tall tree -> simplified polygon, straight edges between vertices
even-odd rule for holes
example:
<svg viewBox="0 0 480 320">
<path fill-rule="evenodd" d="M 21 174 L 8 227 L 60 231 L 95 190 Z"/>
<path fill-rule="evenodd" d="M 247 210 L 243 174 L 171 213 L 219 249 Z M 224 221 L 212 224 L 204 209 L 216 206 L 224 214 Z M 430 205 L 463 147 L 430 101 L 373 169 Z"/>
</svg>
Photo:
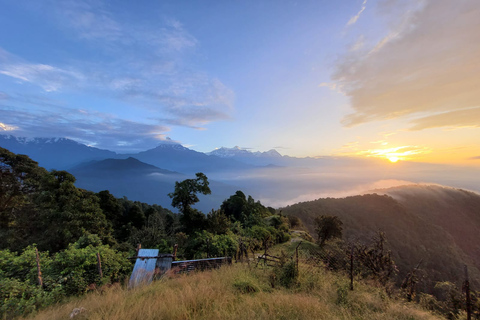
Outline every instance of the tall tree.
<svg viewBox="0 0 480 320">
<path fill-rule="evenodd" d="M 337 216 L 323 215 L 315 218 L 316 231 L 318 236 L 318 240 L 321 247 L 327 241 L 334 238 L 341 238 L 343 229 L 342 227 L 343 223 Z"/>
<path fill-rule="evenodd" d="M 176 181 L 174 192 L 167 195 L 172 199 L 172 206 L 179 209 L 182 214 L 181 220 L 187 232 L 202 228 L 205 223 L 205 216 L 197 210 L 192 208 L 195 203 L 199 202 L 198 193 L 206 195 L 211 194 L 208 179 L 204 173 L 196 173 L 196 179 L 187 179 L 181 182 Z"/>
</svg>

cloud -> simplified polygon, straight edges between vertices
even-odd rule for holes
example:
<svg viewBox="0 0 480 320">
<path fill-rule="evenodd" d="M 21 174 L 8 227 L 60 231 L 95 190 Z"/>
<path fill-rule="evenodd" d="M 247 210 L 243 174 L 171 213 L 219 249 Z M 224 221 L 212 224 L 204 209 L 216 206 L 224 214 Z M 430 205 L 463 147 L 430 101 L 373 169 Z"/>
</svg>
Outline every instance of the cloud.
<svg viewBox="0 0 480 320">
<path fill-rule="evenodd" d="M 71 85 L 76 82 L 77 82 L 83 78 L 81 74 L 76 72 L 65 70 L 48 65 L 42 64 L 19 63 L 17 64 L 6 64 L 0 65 L 0 74 L 15 78 L 22 81 L 36 84 L 48 92 L 56 91 L 68 84 Z"/>
<path fill-rule="evenodd" d="M 198 129 L 213 121 L 228 120 L 233 109 L 234 93 L 218 79 L 209 76 L 190 63 L 191 57 L 184 59 L 185 55 L 192 54 L 198 42 L 183 26 L 177 19 L 161 19 L 154 25 L 119 23 L 100 1 L 65 1 L 58 2 L 50 2 L 51 14 L 63 29 L 73 30 L 78 37 L 84 41 L 94 41 L 97 49 L 102 50 L 110 59 L 101 63 L 76 60 L 75 65 L 66 67 L 29 62 L 0 49 L 0 73 L 15 79 L 33 84 L 49 92 L 61 91 L 74 89 L 87 95 L 92 94 L 118 99 L 136 108 L 148 109 L 153 118 L 160 119 L 166 124 L 176 126 L 184 126 Z"/>
<path fill-rule="evenodd" d="M 364 0 L 362 4 L 362 6 L 359 12 L 348 21 L 347 26 L 349 26 L 355 24 L 360 17 L 363 12 L 366 8 L 367 0 Z"/>
<path fill-rule="evenodd" d="M 401 147 L 396 147 L 380 149 L 376 149 L 362 150 L 351 153 L 345 153 L 342 155 L 349 155 L 369 157 L 383 158 L 390 159 L 395 158 L 399 160 L 409 160 L 413 159 L 418 155 L 422 155 L 430 153 L 432 151 L 429 147 L 415 146 L 399 146 Z"/>
<path fill-rule="evenodd" d="M 464 109 L 446 112 L 412 120 L 413 125 L 409 130 L 421 130 L 429 128 L 442 127 L 480 127 L 480 107 Z"/>
<path fill-rule="evenodd" d="M 169 127 L 148 123 L 141 123 L 117 118 L 111 115 L 97 112 L 90 112 L 78 109 L 57 108 L 54 113 L 52 109 L 32 111 L 27 109 L 15 108 L 0 104 L 0 119 L 9 119 L 9 132 L 18 136 L 35 137 L 66 137 L 88 145 L 120 152 L 142 151 L 158 144 L 160 140 L 165 140 Z"/>
<path fill-rule="evenodd" d="M 107 10 L 101 1 L 83 1 L 65 0 L 63 1 L 51 1 L 49 5 L 50 9 L 56 14 L 56 18 L 66 25 L 75 30 L 80 37 L 85 39 L 118 40 L 123 36 L 122 27 L 118 24 Z"/>
<path fill-rule="evenodd" d="M 30 83 L 38 86 L 48 92 L 57 91 L 64 87 L 74 87 L 85 78 L 83 74 L 77 71 L 65 69 L 51 65 L 28 62 L 0 48 L 0 74 L 13 78 L 22 82 Z M 8 98 L 8 94 L 0 92 L 0 99 L 4 99 Z"/>
<path fill-rule="evenodd" d="M 10 98 L 10 97 L 7 93 L 3 92 L 0 91 L 0 100 L 6 100 Z"/>
<path fill-rule="evenodd" d="M 50 1 L 49 7 L 53 16 L 59 24 L 75 32 L 78 37 L 84 40 L 91 41 L 96 41 L 98 45 L 104 43 L 103 49 L 116 49 L 130 47 L 134 46 L 137 50 L 141 47 L 146 47 L 150 49 L 146 51 L 150 53 L 152 48 L 156 54 L 163 53 L 174 52 L 178 53 L 188 49 L 194 48 L 198 42 L 183 26 L 178 20 L 170 18 L 160 19 L 161 28 L 157 25 L 148 25 L 137 22 L 136 24 L 126 23 L 117 19 L 108 9 L 109 4 L 99 0 L 95 1 L 83 0 L 69 0 L 65 1 Z"/>
<path fill-rule="evenodd" d="M 339 60 L 332 78 L 350 99 L 354 112 L 343 119 L 343 125 L 352 126 L 371 121 L 385 120 L 408 116 L 418 118 L 413 121 L 415 130 L 437 126 L 470 126 L 474 121 L 463 116 L 465 110 L 480 106 L 480 76 L 480 65 L 479 61 L 480 47 L 480 2 L 473 0 L 461 0 L 454 2 L 447 0 L 430 0 L 411 5 L 401 14 L 392 8 L 399 1 L 387 1 L 389 6 L 384 5 L 378 12 L 391 21 L 390 32 L 368 50 L 350 52 Z M 453 116 L 450 121 L 440 114 L 449 113 Z"/>
<path fill-rule="evenodd" d="M 14 126 L 13 126 L 0 122 L 0 131 L 11 131 L 16 130 L 19 128 Z"/>
</svg>

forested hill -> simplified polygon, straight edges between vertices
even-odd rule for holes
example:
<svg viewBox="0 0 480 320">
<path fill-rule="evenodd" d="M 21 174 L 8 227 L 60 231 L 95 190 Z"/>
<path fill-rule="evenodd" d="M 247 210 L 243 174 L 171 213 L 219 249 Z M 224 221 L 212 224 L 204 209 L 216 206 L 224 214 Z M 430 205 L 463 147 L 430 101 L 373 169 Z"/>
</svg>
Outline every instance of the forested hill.
<svg viewBox="0 0 480 320">
<path fill-rule="evenodd" d="M 282 209 L 283 214 L 296 216 L 301 219 L 311 233 L 315 234 L 314 218 L 320 215 L 337 215 L 343 222 L 343 238 L 347 241 L 365 241 L 377 231 L 384 231 L 400 272 L 399 279 L 410 271 L 422 260 L 421 269 L 430 283 L 437 281 L 451 281 L 458 284 L 463 280 L 463 265 L 467 263 L 472 278 L 478 285 L 480 277 L 480 254 L 480 195 L 466 191 L 438 186 L 415 186 L 399 187 L 375 191 L 378 193 L 336 199 L 329 198 L 295 204 Z"/>
</svg>

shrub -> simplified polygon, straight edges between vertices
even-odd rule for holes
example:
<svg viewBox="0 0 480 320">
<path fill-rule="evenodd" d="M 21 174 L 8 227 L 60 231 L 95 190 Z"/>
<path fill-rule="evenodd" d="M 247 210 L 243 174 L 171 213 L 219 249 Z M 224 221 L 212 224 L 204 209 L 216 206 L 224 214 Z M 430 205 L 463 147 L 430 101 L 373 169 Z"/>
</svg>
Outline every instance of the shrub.
<svg viewBox="0 0 480 320">
<path fill-rule="evenodd" d="M 296 284 L 298 279 L 298 269 L 297 269 L 295 261 L 290 261 L 286 263 L 280 268 L 279 281 L 281 285 L 287 288 L 289 288 Z"/>
</svg>

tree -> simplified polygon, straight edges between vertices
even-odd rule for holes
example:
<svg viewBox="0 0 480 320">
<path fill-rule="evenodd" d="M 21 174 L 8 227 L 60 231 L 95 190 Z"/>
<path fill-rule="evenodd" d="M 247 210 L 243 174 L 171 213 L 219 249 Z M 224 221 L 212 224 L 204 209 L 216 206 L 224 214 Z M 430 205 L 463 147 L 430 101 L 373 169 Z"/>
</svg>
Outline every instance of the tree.
<svg viewBox="0 0 480 320">
<path fill-rule="evenodd" d="M 40 189 L 40 182 L 43 176 L 49 172 L 38 166 L 37 162 L 24 155 L 17 155 L 5 149 L 0 147 L 0 248 L 18 248 L 19 245 L 23 245 L 26 235 L 31 234 L 32 222 L 36 212 L 32 202 L 33 195 Z"/>
<path fill-rule="evenodd" d="M 366 273 L 372 276 L 373 278 L 378 280 L 383 286 L 387 285 L 389 278 L 393 276 L 398 272 L 397 267 L 392 257 L 391 251 L 385 248 L 386 238 L 385 234 L 382 232 L 378 232 L 377 235 L 372 238 L 372 243 L 370 246 L 364 245 L 358 245 L 356 249 L 356 258 L 366 269 Z"/>
<path fill-rule="evenodd" d="M 200 229 L 205 224 L 205 216 L 200 212 L 191 206 L 200 201 L 199 200 L 197 193 L 205 194 L 203 195 L 211 194 L 208 179 L 204 173 L 196 173 L 196 179 L 187 179 L 181 182 L 175 182 L 175 191 L 167 195 L 172 199 L 172 206 L 179 209 L 182 214 L 181 220 L 187 232 L 190 232 L 196 229 Z"/>
<path fill-rule="evenodd" d="M 316 229 L 315 230 L 317 233 L 320 246 L 322 246 L 327 241 L 334 238 L 342 238 L 342 228 L 343 222 L 336 216 L 331 216 L 321 215 L 323 216 L 316 217 L 315 220 Z"/>
</svg>

